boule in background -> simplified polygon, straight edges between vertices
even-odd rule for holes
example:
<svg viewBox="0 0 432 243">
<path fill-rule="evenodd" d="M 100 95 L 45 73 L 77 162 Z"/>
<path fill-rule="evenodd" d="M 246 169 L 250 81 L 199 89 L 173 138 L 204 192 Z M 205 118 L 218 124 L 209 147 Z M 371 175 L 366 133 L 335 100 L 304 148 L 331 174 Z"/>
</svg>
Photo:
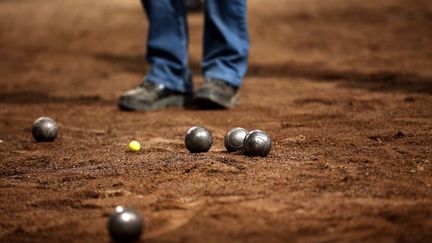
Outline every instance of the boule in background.
<svg viewBox="0 0 432 243">
<path fill-rule="evenodd" d="M 108 229 L 111 236 L 116 242 L 129 242 L 139 240 L 143 230 L 144 222 L 143 218 L 140 213 L 136 210 L 129 208 L 125 208 L 121 206 L 117 206 L 114 211 L 111 215 L 108 222 Z"/>
<path fill-rule="evenodd" d="M 192 153 L 201 153 L 208 152 L 213 144 L 213 140 L 211 132 L 206 128 L 204 127 L 198 126 L 194 126 L 188 130 L 186 135 L 185 138 L 185 145 L 188 150 Z"/>
<path fill-rule="evenodd" d="M 55 120 L 49 117 L 39 117 L 39 118 L 35 120 L 32 126 L 32 134 L 35 140 L 39 142 L 47 142 L 54 141 L 56 138 L 58 134 L 59 128 Z"/>
<path fill-rule="evenodd" d="M 272 142 L 270 136 L 265 132 L 261 130 L 255 130 L 251 131 L 245 136 L 243 146 L 244 155 L 251 156 L 257 156 L 266 157 L 270 152 L 272 146 Z"/>
<path fill-rule="evenodd" d="M 236 127 L 229 130 L 224 137 L 224 145 L 228 152 L 232 152 L 241 151 L 243 148 L 244 139 L 248 132 L 246 129 L 240 127 Z"/>
</svg>

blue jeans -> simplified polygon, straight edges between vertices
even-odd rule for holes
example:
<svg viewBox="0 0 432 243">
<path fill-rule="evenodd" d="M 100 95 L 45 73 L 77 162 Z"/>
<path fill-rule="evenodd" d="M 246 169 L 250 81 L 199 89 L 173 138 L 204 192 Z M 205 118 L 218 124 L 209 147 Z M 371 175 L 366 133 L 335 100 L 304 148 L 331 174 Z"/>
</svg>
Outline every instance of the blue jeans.
<svg viewBox="0 0 432 243">
<path fill-rule="evenodd" d="M 145 81 L 163 84 L 169 89 L 181 92 L 190 91 L 192 87 L 191 73 L 188 63 L 188 28 L 184 0 L 142 0 L 149 22 L 147 54 L 147 59 L 152 66 Z M 205 79 L 211 78 L 225 81 L 236 87 L 240 87 L 247 69 L 247 62 L 249 51 L 249 38 L 247 24 L 246 0 L 205 0 L 205 9 L 204 52 L 201 69 Z"/>
</svg>

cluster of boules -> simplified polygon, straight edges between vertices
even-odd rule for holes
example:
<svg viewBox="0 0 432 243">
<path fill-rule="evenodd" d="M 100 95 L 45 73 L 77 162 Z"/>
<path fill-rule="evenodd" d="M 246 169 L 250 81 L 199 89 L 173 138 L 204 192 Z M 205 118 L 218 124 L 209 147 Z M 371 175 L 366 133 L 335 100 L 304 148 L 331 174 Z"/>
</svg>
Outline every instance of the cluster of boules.
<svg viewBox="0 0 432 243">
<path fill-rule="evenodd" d="M 229 130 L 224 137 L 224 144 L 227 151 L 231 153 L 240 151 L 247 156 L 257 156 L 266 157 L 270 152 L 272 145 L 272 141 L 269 135 L 265 132 L 261 130 L 253 130 L 249 132 L 245 128 L 237 127 Z M 209 151 L 213 143 L 213 138 L 211 132 L 207 128 L 200 126 L 194 126 L 187 131 L 185 138 L 185 147 L 192 153 L 204 153 Z"/>
</svg>

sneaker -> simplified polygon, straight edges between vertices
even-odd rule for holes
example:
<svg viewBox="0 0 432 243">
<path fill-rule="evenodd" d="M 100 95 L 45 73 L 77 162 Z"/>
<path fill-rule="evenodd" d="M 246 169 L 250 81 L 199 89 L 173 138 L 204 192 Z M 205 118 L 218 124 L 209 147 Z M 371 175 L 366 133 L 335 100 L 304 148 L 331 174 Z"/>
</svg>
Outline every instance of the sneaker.
<svg viewBox="0 0 432 243">
<path fill-rule="evenodd" d="M 193 100 L 193 104 L 201 108 L 210 109 L 225 109 L 233 107 L 239 103 L 239 97 L 238 88 L 229 84 L 225 81 L 214 79 L 206 79 L 201 87 L 195 94 Z"/>
<path fill-rule="evenodd" d="M 142 84 L 134 89 L 127 91 L 121 95 L 118 101 L 118 107 L 124 110 L 141 111 L 152 111 L 157 110 L 168 107 L 174 107 L 183 106 L 187 99 L 187 95 L 185 94 L 167 89 L 164 85 L 160 84 L 156 84 L 151 82 L 143 82 Z"/>
</svg>

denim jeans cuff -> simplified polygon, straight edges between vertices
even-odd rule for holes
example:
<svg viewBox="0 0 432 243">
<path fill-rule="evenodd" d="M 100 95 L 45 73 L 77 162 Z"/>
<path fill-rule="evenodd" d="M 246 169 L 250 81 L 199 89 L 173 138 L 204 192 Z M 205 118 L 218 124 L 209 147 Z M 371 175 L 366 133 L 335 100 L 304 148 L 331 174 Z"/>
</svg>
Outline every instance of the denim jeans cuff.
<svg viewBox="0 0 432 243">
<path fill-rule="evenodd" d="M 233 72 L 229 72 L 211 71 L 207 71 L 206 73 L 205 71 L 204 78 L 207 79 L 215 79 L 224 81 L 236 87 L 240 87 L 242 83 L 243 79 L 239 77 Z"/>
<path fill-rule="evenodd" d="M 170 90 L 179 92 L 183 93 L 186 91 L 185 86 L 183 80 L 177 81 L 170 80 L 158 78 L 159 77 L 155 77 L 150 74 L 146 76 L 145 81 L 157 84 L 161 84 L 165 86 L 166 88 Z"/>
</svg>

